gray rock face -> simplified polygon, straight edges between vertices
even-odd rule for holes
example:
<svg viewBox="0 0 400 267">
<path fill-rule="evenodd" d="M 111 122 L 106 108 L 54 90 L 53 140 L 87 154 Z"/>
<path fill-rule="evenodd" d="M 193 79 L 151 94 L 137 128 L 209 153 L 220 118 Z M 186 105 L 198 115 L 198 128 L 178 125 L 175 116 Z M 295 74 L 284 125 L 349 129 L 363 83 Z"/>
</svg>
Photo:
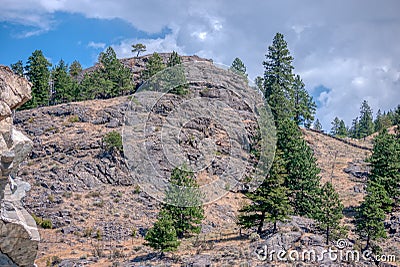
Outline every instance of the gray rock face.
<svg viewBox="0 0 400 267">
<path fill-rule="evenodd" d="M 12 124 L 12 111 L 22 105 L 31 98 L 30 91 L 31 85 L 25 78 L 15 75 L 8 67 L 0 66 L 0 266 L 33 266 L 38 247 L 39 235 L 35 222 L 28 212 L 22 206 L 21 199 L 25 196 L 25 192 L 30 189 L 30 185 L 15 177 L 19 164 L 25 159 L 32 149 L 32 141 L 25 136 L 19 131 L 14 128 Z"/>
</svg>

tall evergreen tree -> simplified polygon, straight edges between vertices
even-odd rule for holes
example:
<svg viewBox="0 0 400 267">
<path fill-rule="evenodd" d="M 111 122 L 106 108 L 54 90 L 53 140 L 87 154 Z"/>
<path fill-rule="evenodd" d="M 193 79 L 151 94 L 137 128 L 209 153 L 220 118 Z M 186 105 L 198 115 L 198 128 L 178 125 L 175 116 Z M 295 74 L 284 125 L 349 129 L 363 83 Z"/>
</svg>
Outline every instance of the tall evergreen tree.
<svg viewBox="0 0 400 267">
<path fill-rule="evenodd" d="M 373 152 L 371 156 L 368 160 L 371 166 L 370 177 L 369 175 L 370 180 L 383 186 L 383 187 L 392 200 L 394 204 L 398 204 L 400 199 L 400 143 L 397 138 L 393 135 L 389 134 L 386 129 L 384 129 L 375 137 L 374 142 Z"/>
<path fill-rule="evenodd" d="M 167 63 L 167 67 L 172 67 L 177 65 L 182 64 L 182 60 L 180 56 L 179 56 L 177 52 L 173 51 L 168 59 Z"/>
<path fill-rule="evenodd" d="M 335 136 L 338 135 L 340 126 L 340 119 L 337 117 L 335 117 L 333 121 L 332 120 L 331 125 L 332 125 L 330 133 Z"/>
<path fill-rule="evenodd" d="M 146 69 L 142 72 L 142 78 L 145 80 L 147 80 L 157 73 L 165 69 L 165 63 L 164 65 L 163 60 L 161 57 L 158 53 L 155 52 L 151 55 L 153 56 L 150 56 L 146 65 Z"/>
<path fill-rule="evenodd" d="M 76 101 L 80 99 L 81 97 L 81 88 L 79 84 L 79 76 L 82 72 L 82 67 L 78 60 L 74 60 L 69 67 L 69 74 L 71 78 L 71 92 L 72 100 Z"/>
<path fill-rule="evenodd" d="M 177 234 L 178 238 L 183 238 L 185 235 L 193 233 L 199 233 L 201 229 L 201 222 L 204 217 L 204 212 L 201 201 L 201 197 L 198 185 L 194 176 L 194 173 L 189 170 L 185 165 L 180 168 L 176 168 L 171 172 L 170 182 L 171 186 L 167 192 L 165 200 L 166 204 L 163 204 L 162 211 L 171 215 L 172 222 Z"/>
<path fill-rule="evenodd" d="M 49 80 L 50 74 L 49 67 L 51 67 L 51 63 L 45 58 L 41 50 L 35 50 L 29 58 L 25 67 L 27 77 L 30 82 L 32 82 L 32 99 L 23 106 L 27 108 L 32 108 L 40 106 L 44 106 L 49 104 L 50 93 L 49 86 Z"/>
<path fill-rule="evenodd" d="M 383 223 L 385 218 L 385 211 L 384 207 L 388 207 L 391 205 L 391 201 L 386 192 L 383 186 L 376 182 L 370 181 L 367 187 L 367 195 L 361 205 L 358 209 L 358 213 L 356 217 L 356 229 L 359 235 L 366 240 L 366 244 L 365 249 L 368 249 L 372 240 L 376 240 L 380 238 L 385 238 L 387 237 Z"/>
<path fill-rule="evenodd" d="M 360 110 L 359 128 L 359 132 L 360 138 L 363 138 L 373 133 L 374 131 L 373 117 L 372 110 L 368 104 L 368 103 L 365 99 L 362 103 Z"/>
<path fill-rule="evenodd" d="M 384 128 L 382 124 L 382 114 L 380 109 L 378 109 L 374 123 L 374 128 L 375 132 L 379 132 L 380 131 Z"/>
<path fill-rule="evenodd" d="M 357 116 L 354 120 L 353 118 L 351 129 L 350 127 L 350 137 L 358 139 L 360 138 L 360 132 L 359 119 Z"/>
<path fill-rule="evenodd" d="M 318 131 L 322 131 L 323 129 L 322 130 L 322 125 L 319 120 L 320 119 L 317 119 L 314 124 L 314 125 L 313 129 Z"/>
<path fill-rule="evenodd" d="M 400 138 L 400 105 L 398 105 L 394 114 L 394 118 L 393 122 L 396 127 L 395 130 L 398 138 Z"/>
<path fill-rule="evenodd" d="M 285 169 L 285 163 L 282 157 L 282 153 L 278 150 L 275 155 L 273 164 L 268 175 L 262 184 L 253 192 L 247 194 L 247 197 L 251 200 L 251 204 L 243 207 L 240 211 L 241 214 L 238 218 L 238 224 L 245 228 L 257 227 L 257 232 L 261 235 L 264 223 L 265 222 L 269 222 L 273 223 L 273 232 L 275 233 L 277 229 L 277 222 L 286 220 L 292 211 L 288 197 L 288 190 L 284 185 L 285 177 L 288 173 Z"/>
<path fill-rule="evenodd" d="M 175 69 L 172 73 L 168 72 L 164 74 L 168 76 L 172 75 L 175 77 L 166 77 L 164 78 L 170 81 L 176 80 L 181 81 L 185 79 L 184 77 L 185 77 L 183 72 L 181 68 L 175 68 Z M 180 56 L 179 56 L 177 52 L 173 51 L 169 58 L 167 62 L 167 67 L 171 67 L 176 66 L 182 64 L 182 60 Z M 176 86 L 168 92 L 173 93 L 179 95 L 184 95 L 188 93 L 188 85 L 186 84 L 183 84 Z"/>
<path fill-rule="evenodd" d="M 303 125 L 307 128 L 311 128 L 310 127 L 313 121 L 316 109 L 316 105 L 312 97 L 308 93 L 304 86 L 304 84 L 299 75 L 296 75 L 293 85 L 294 101 L 294 118 L 295 122 L 299 125 Z"/>
<path fill-rule="evenodd" d="M 281 33 L 277 33 L 274 38 L 272 45 L 268 47 L 268 53 L 266 56 L 266 61 L 262 62 L 265 68 L 264 77 L 264 86 L 265 96 L 271 109 L 273 115 L 277 123 L 286 118 L 292 118 L 294 113 L 293 92 L 293 74 L 292 72 L 293 68 L 292 63 L 293 59 L 289 51 L 284 37 Z"/>
<path fill-rule="evenodd" d="M 294 121 L 286 119 L 287 120 L 282 121 L 277 130 L 277 138 L 278 136 L 277 148 L 284 152 L 283 157 L 286 163 L 286 169 L 288 173 L 285 180 L 285 185 L 291 193 L 290 200 L 295 214 L 302 216 L 314 217 L 315 213 L 315 206 L 318 205 L 317 199 L 320 189 L 319 185 L 320 181 L 320 177 L 319 176 L 320 170 L 317 166 L 313 151 L 302 137 L 302 135 L 298 127 Z"/>
<path fill-rule="evenodd" d="M 10 65 L 12 71 L 16 74 L 20 76 L 23 76 L 24 74 L 24 68 L 22 60 L 19 60 L 15 63 Z"/>
<path fill-rule="evenodd" d="M 230 70 L 231 70 L 236 73 L 242 76 L 247 80 L 248 75 L 247 75 L 246 71 L 246 67 L 243 62 L 239 58 L 235 58 L 231 65 Z"/>
<path fill-rule="evenodd" d="M 79 61 L 75 60 L 71 63 L 71 64 L 69 68 L 69 74 L 73 79 L 78 80 L 79 73 L 80 75 L 82 71 L 82 67 Z"/>
<path fill-rule="evenodd" d="M 81 89 L 79 100 L 88 99 L 104 99 L 118 96 L 133 92 L 134 88 L 132 83 L 130 70 L 127 68 L 117 59 L 116 54 L 112 47 L 108 47 L 105 52 L 100 53 L 98 68 L 94 71 L 85 74 L 83 79 L 80 84 L 80 91 Z"/>
<path fill-rule="evenodd" d="M 104 92 L 106 98 L 119 96 L 131 91 L 132 87 L 131 77 L 130 70 L 124 66 L 123 66 L 121 62 L 117 59 L 116 54 L 112 47 L 108 47 L 105 52 L 102 52 L 99 57 L 99 63 L 103 66 L 99 70 L 101 73 L 102 78 L 112 82 L 111 91 L 109 92 Z"/>
<path fill-rule="evenodd" d="M 52 70 L 51 75 L 52 80 L 53 82 L 52 103 L 55 104 L 63 103 L 72 101 L 73 97 L 73 93 L 72 82 L 70 75 L 68 73 L 68 65 L 61 59 L 56 67 Z"/>
<path fill-rule="evenodd" d="M 348 135 L 348 130 L 346 126 L 344 121 L 342 120 L 340 120 L 338 131 L 338 136 L 343 137 L 347 137 Z"/>
<path fill-rule="evenodd" d="M 257 76 L 254 81 L 255 84 L 257 88 L 258 89 L 264 94 L 265 94 L 263 86 L 263 78 L 261 76 Z"/>
<path fill-rule="evenodd" d="M 330 133 L 335 136 L 342 137 L 346 137 L 348 134 L 348 130 L 346 126 L 344 121 L 339 119 L 338 117 L 335 117 L 333 121 L 331 123 L 332 126 L 331 131 Z"/>
<path fill-rule="evenodd" d="M 170 214 L 163 212 L 159 212 L 158 218 L 153 227 L 148 230 L 145 237 L 146 242 L 145 245 L 149 246 L 154 249 L 160 251 L 163 257 L 164 252 L 172 251 L 176 250 L 180 243 L 177 239 L 177 235 L 173 223 L 172 217 Z"/>
<path fill-rule="evenodd" d="M 339 196 L 330 182 L 326 182 L 323 186 L 321 190 L 321 194 L 319 196 L 319 204 L 320 205 L 316 206 L 317 211 L 315 217 L 318 222 L 320 227 L 325 231 L 326 239 L 326 243 L 328 246 L 330 239 L 331 233 L 340 229 L 340 221 L 343 216 L 342 212 L 344 207 L 339 198 Z"/>
</svg>

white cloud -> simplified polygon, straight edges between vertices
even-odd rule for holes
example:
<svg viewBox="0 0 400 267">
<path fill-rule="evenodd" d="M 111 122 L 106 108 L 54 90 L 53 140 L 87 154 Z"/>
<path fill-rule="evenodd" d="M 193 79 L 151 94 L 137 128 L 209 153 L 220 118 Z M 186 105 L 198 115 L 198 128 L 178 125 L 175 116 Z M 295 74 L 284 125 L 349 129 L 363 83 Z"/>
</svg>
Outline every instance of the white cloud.
<svg viewBox="0 0 400 267">
<path fill-rule="evenodd" d="M 150 54 L 154 52 L 168 52 L 175 51 L 181 54 L 185 54 L 182 48 L 177 45 L 176 37 L 177 38 L 175 33 L 170 33 L 172 34 L 167 34 L 164 38 L 150 39 L 135 39 L 125 40 L 117 44 L 113 45 L 114 50 L 119 58 L 131 57 L 135 55 L 131 52 L 132 48 L 132 44 L 141 43 L 146 45 L 146 52 L 143 54 Z"/>
<path fill-rule="evenodd" d="M 204 41 L 207 37 L 207 32 L 203 32 L 205 31 L 201 32 L 194 32 L 190 35 L 196 37 L 202 41 Z"/>
<path fill-rule="evenodd" d="M 283 32 L 294 57 L 295 72 L 300 74 L 309 90 L 322 84 L 331 90 L 320 95 L 319 99 L 323 105 L 317 113 L 325 128 L 330 127 L 330 121 L 336 116 L 343 118 L 348 123 L 357 115 L 361 101 L 367 98 L 375 112 L 379 108 L 388 109 L 399 104 L 400 64 L 400 18 L 397 13 L 400 8 L 400 0 L 387 0 L 379 3 L 374 0 L 348 1 L 344 4 L 340 1 L 287 0 L 283 1 L 256 1 L 248 2 L 243 0 L 221 1 L 206 0 L 200 1 L 157 0 L 141 1 L 119 0 L 114 1 L 98 0 L 72 0 L 68 1 L 40 0 L 3 0 L 0 10 L 0 20 L 7 20 L 17 22 L 47 30 L 52 27 L 53 12 L 59 11 L 79 13 L 91 18 L 121 18 L 139 29 L 153 34 L 167 28 L 172 31 L 163 38 L 122 41 L 113 45 L 119 57 L 132 56 L 131 45 L 137 42 L 146 43 L 148 53 L 155 51 L 163 52 L 174 50 L 184 54 L 196 54 L 229 65 L 235 57 L 240 57 L 246 65 L 251 79 L 263 72 L 262 62 L 276 32 Z"/>
<path fill-rule="evenodd" d="M 87 46 L 91 48 L 98 49 L 104 49 L 106 45 L 105 43 L 100 42 L 96 42 L 90 41 L 92 42 L 89 42 Z"/>
</svg>

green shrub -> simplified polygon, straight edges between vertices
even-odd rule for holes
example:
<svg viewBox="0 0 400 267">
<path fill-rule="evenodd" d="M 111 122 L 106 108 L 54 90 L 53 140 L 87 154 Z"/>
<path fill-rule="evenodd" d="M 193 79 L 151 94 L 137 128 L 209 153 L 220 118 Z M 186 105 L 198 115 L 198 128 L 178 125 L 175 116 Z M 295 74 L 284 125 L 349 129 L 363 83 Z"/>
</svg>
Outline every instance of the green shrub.
<svg viewBox="0 0 400 267">
<path fill-rule="evenodd" d="M 41 223 L 41 227 L 45 229 L 52 229 L 53 225 L 52 227 L 52 223 L 50 219 L 43 219 Z"/>
<path fill-rule="evenodd" d="M 68 119 L 69 122 L 72 123 L 79 122 L 80 120 L 78 115 L 72 115 L 74 116 L 70 116 Z"/>
<path fill-rule="evenodd" d="M 34 214 L 31 215 L 35 221 L 38 227 L 39 226 L 40 226 L 45 229 L 52 229 L 52 223 L 50 219 L 43 219 L 39 217 L 38 217 Z"/>
<path fill-rule="evenodd" d="M 38 226 L 40 226 L 42 222 L 42 219 L 38 217 L 34 214 L 32 214 L 32 216 Z"/>
<path fill-rule="evenodd" d="M 122 137 L 120 133 L 116 131 L 111 131 L 104 136 L 102 140 L 104 148 L 108 151 L 111 152 L 116 151 L 123 152 Z"/>
<path fill-rule="evenodd" d="M 134 194 L 139 194 L 140 192 L 140 186 L 136 184 L 133 191 Z"/>
</svg>

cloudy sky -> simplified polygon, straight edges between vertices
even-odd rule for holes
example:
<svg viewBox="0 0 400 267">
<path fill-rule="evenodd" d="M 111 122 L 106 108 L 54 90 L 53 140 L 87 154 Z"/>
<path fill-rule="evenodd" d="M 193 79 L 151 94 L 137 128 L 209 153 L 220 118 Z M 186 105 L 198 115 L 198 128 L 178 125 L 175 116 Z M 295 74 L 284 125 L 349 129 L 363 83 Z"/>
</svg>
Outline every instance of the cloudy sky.
<svg viewBox="0 0 400 267">
<path fill-rule="evenodd" d="M 283 32 L 294 60 L 295 73 L 300 74 L 308 89 L 319 105 L 317 115 L 327 130 L 335 115 L 349 123 L 358 113 L 360 104 L 365 98 L 376 113 L 378 108 L 387 110 L 400 104 L 400 0 L 282 0 L 272 1 L 205 0 L 199 1 L 179 0 L 116 0 L 112 1 L 96 0 L 2 0 L 0 7 L 0 64 L 8 65 L 20 59 L 25 62 L 34 49 L 41 49 L 49 60 L 55 65 L 61 58 L 70 63 L 75 59 L 80 61 L 84 67 L 90 67 L 97 59 L 97 55 L 108 46 L 113 46 L 119 57 L 131 57 L 131 44 L 139 42 L 146 44 L 149 53 L 154 51 L 165 52 L 174 50 L 186 55 L 196 54 L 230 66 L 235 57 L 241 58 L 246 65 L 251 79 L 263 73 L 262 62 L 276 32 Z"/>
</svg>

